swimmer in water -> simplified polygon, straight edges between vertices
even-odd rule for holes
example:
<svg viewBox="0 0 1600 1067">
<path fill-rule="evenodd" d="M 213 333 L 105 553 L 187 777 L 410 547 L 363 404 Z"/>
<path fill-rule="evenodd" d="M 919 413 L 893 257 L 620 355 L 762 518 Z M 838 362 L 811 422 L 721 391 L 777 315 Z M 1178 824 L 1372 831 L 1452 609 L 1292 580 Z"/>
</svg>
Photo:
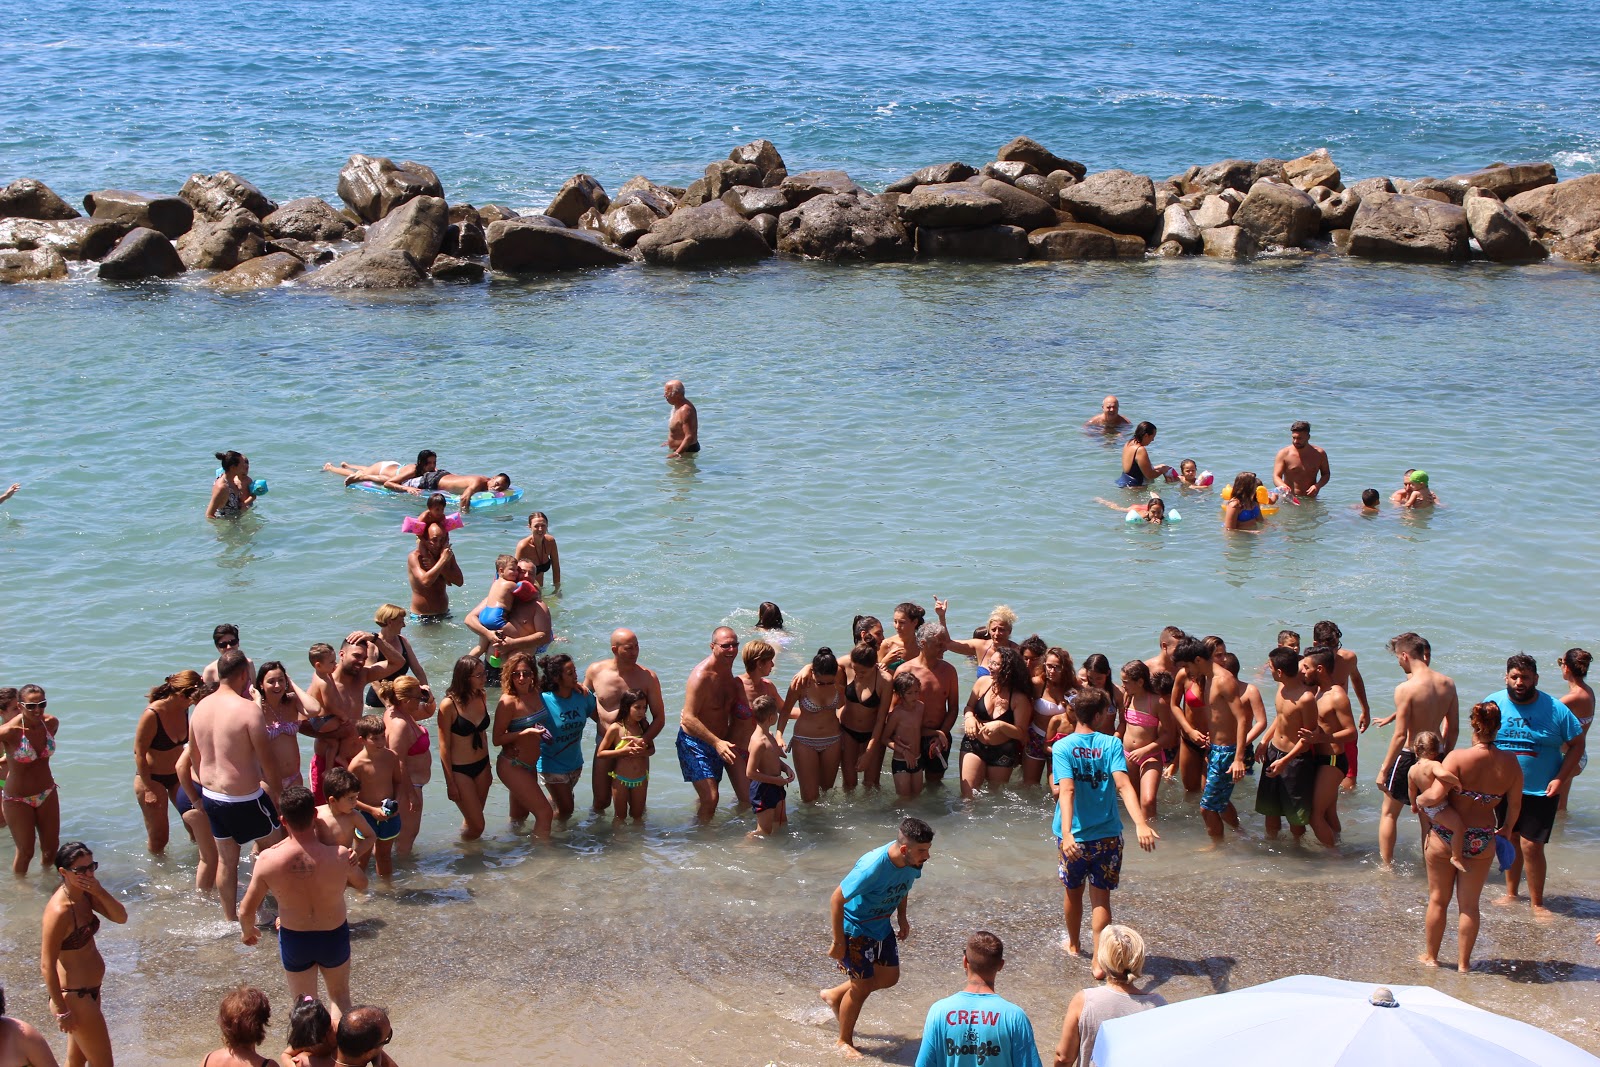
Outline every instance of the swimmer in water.
<svg viewBox="0 0 1600 1067">
<path fill-rule="evenodd" d="M 402 464 L 394 460 L 383 460 L 364 466 L 355 465 L 340 461 L 336 464 L 325 462 L 323 470 L 343 477 L 345 486 L 363 482 L 382 485 L 392 478 L 400 471 Z"/>
<path fill-rule="evenodd" d="M 472 496 L 480 492 L 503 493 L 510 489 L 510 477 L 502 473 L 492 476 L 455 474 L 437 469 L 437 456 L 433 450 L 424 449 L 418 453 L 415 463 L 401 468 L 382 484 L 385 488 L 414 495 L 439 492 L 458 495 L 463 512 L 470 509 Z"/>
<path fill-rule="evenodd" d="M 686 398 L 684 382 L 675 379 L 665 382 L 663 388 L 663 398 L 674 409 L 669 417 L 668 437 L 664 444 L 669 450 L 667 458 L 678 458 L 687 454 L 698 453 L 701 447 L 698 437 L 698 416 L 696 406 Z"/>
<path fill-rule="evenodd" d="M 1118 432 L 1131 422 L 1125 417 L 1120 415 L 1118 398 L 1114 395 L 1108 395 L 1102 402 L 1100 414 L 1092 417 L 1086 421 L 1085 426 L 1089 428 L 1101 429 L 1109 433 Z"/>
<path fill-rule="evenodd" d="M 1280 450 L 1275 457 L 1273 473 L 1274 487 L 1279 491 L 1288 494 L 1293 502 L 1298 503 L 1296 497 L 1315 498 L 1332 477 L 1327 453 L 1323 449 L 1310 443 L 1311 425 L 1305 421 L 1296 421 L 1290 427 L 1291 443 Z"/>
<path fill-rule="evenodd" d="M 1363 491 L 1361 499 L 1361 510 L 1365 513 L 1375 513 L 1379 510 L 1380 494 L 1375 488 L 1368 488 Z"/>
<path fill-rule="evenodd" d="M 1142 517 L 1147 524 L 1162 525 L 1166 520 L 1166 508 L 1163 500 L 1158 494 L 1151 494 L 1148 503 L 1126 506 L 1098 497 L 1094 501 L 1121 513 L 1134 513 Z"/>
<path fill-rule="evenodd" d="M 552 591 L 559 594 L 561 583 L 561 569 L 556 539 L 548 533 L 549 519 L 545 513 L 536 510 L 528 518 L 529 535 L 518 542 L 513 552 L 517 558 L 530 560 L 534 563 L 538 583 L 542 589 L 546 572 L 551 573 Z"/>
<path fill-rule="evenodd" d="M 1122 472 L 1115 483 L 1121 488 L 1136 488 L 1155 481 L 1172 469 L 1166 465 L 1154 465 L 1149 456 L 1147 447 L 1154 442 L 1157 434 L 1157 426 L 1145 420 L 1136 426 L 1131 437 L 1123 446 L 1121 458 Z"/>
<path fill-rule="evenodd" d="M 1244 471 L 1234 479 L 1229 497 L 1223 504 L 1223 529 L 1231 531 L 1258 532 L 1263 514 L 1263 505 L 1258 496 L 1258 490 L 1263 488 L 1259 478 L 1252 472 Z M 1275 502 L 1275 497 L 1267 493 L 1268 504 Z"/>
<path fill-rule="evenodd" d="M 255 503 L 254 484 L 250 477 L 248 457 L 239 452 L 231 451 L 214 453 L 222 472 L 214 481 L 211 494 L 205 513 L 206 519 L 223 518 L 236 518 Z"/>
<path fill-rule="evenodd" d="M 1425 471 L 1413 469 L 1407 471 L 1402 488 L 1391 496 L 1391 501 L 1401 507 L 1410 508 L 1417 508 L 1434 506 L 1440 503 L 1429 487 L 1429 476 Z"/>
<path fill-rule="evenodd" d="M 12 497 L 19 491 L 21 487 L 20 483 L 13 483 L 2 493 L 0 493 L 0 503 L 4 503 Z"/>
<path fill-rule="evenodd" d="M 1181 461 L 1177 470 L 1177 481 L 1181 488 L 1194 489 L 1209 488 L 1209 480 L 1205 483 L 1201 483 L 1197 462 L 1191 458 L 1186 458 Z"/>
</svg>

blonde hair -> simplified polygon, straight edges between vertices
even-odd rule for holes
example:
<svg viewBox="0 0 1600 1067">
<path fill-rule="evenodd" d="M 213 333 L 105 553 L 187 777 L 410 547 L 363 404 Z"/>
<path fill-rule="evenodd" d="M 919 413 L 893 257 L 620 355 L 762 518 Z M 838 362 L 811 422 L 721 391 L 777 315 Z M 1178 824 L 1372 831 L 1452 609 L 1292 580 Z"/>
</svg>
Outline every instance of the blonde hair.
<svg viewBox="0 0 1600 1067">
<path fill-rule="evenodd" d="M 403 701 L 420 696 L 421 684 L 412 676 L 404 675 L 392 680 L 381 680 L 374 683 L 373 688 L 383 702 L 391 706 Z"/>
<path fill-rule="evenodd" d="M 1106 975 L 1125 982 L 1130 982 L 1142 975 L 1145 962 L 1146 950 L 1144 942 L 1140 934 L 1130 927 L 1119 924 L 1110 924 L 1101 930 L 1095 952 L 1095 961 Z"/>
<path fill-rule="evenodd" d="M 756 665 L 766 660 L 775 660 L 776 648 L 767 642 L 756 638 L 745 642 L 741 652 L 741 657 L 747 673 Z"/>
<path fill-rule="evenodd" d="M 392 603 L 385 603 L 375 610 L 374 623 L 379 626 L 385 626 L 406 618 L 406 610 Z"/>
<path fill-rule="evenodd" d="M 1001 604 L 995 606 L 989 614 L 988 622 L 1000 621 L 1014 627 L 1017 620 L 1016 613 L 1007 605 Z"/>
</svg>

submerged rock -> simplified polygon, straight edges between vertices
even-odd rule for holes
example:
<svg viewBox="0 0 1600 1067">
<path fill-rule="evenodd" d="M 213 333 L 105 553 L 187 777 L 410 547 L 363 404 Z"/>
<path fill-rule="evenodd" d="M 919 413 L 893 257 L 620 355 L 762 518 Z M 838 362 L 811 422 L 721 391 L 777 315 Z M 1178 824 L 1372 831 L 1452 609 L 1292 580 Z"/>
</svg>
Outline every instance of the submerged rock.
<svg viewBox="0 0 1600 1067">
<path fill-rule="evenodd" d="M 1026 259 L 1029 253 L 1028 233 L 1019 227 L 1001 224 L 961 228 L 918 228 L 915 232 L 916 251 L 919 257 L 996 261 L 1016 261 Z"/>
<path fill-rule="evenodd" d="M 304 273 L 306 266 L 301 259 L 287 252 L 275 252 L 241 263 L 233 268 L 206 280 L 203 285 L 226 292 L 243 291 L 275 287 Z"/>
</svg>

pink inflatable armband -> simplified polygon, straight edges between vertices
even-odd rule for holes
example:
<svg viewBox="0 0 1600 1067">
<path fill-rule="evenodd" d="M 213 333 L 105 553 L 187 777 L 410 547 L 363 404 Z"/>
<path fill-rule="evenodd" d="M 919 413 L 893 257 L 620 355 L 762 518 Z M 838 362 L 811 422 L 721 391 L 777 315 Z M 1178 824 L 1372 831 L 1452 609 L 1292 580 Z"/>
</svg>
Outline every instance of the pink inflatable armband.
<svg viewBox="0 0 1600 1067">
<path fill-rule="evenodd" d="M 520 602 L 532 601 L 537 595 L 538 591 L 536 586 L 527 581 L 520 581 L 512 588 L 513 598 Z"/>
<path fill-rule="evenodd" d="M 1214 475 L 1209 471 L 1202 471 L 1197 479 L 1197 485 L 1201 487 L 1208 487 L 1212 485 L 1214 481 Z"/>
<path fill-rule="evenodd" d="M 425 532 L 427 524 L 413 516 L 408 516 L 402 520 L 402 532 L 419 535 Z M 461 529 L 464 525 L 464 517 L 458 512 L 447 515 L 444 523 L 446 530 Z"/>
</svg>

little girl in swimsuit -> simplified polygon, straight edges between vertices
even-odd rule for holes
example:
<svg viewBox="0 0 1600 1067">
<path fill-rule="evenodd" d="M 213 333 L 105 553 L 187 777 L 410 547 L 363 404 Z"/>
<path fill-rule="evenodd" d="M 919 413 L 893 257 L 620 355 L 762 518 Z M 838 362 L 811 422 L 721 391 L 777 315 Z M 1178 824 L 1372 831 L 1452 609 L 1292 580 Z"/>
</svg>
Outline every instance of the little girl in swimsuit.
<svg viewBox="0 0 1600 1067">
<path fill-rule="evenodd" d="M 619 824 L 629 817 L 635 824 L 642 822 L 645 810 L 649 771 L 648 743 L 644 738 L 650 707 L 648 695 L 640 690 L 627 690 L 621 696 L 621 711 L 616 721 L 610 725 L 595 751 L 594 759 L 612 761 L 613 769 L 608 773 L 613 782 L 613 801 L 614 823 Z"/>
<path fill-rule="evenodd" d="M 1121 674 L 1127 705 L 1120 735 L 1126 751 L 1126 760 L 1147 819 L 1156 818 L 1157 800 L 1163 770 L 1167 762 L 1165 744 L 1177 735 L 1170 723 L 1170 712 L 1165 723 L 1161 717 L 1162 701 L 1149 687 L 1150 673 L 1148 666 L 1142 661 L 1134 660 L 1124 665 Z"/>
<path fill-rule="evenodd" d="M 1422 732 L 1415 737 L 1413 743 L 1418 760 L 1408 774 L 1409 793 L 1413 810 L 1425 818 L 1424 833 L 1435 824 L 1450 832 L 1451 864 L 1458 870 L 1464 872 L 1463 850 L 1466 839 L 1466 829 L 1462 816 L 1449 805 L 1449 796 L 1462 788 L 1459 778 L 1444 769 L 1438 758 L 1442 739 L 1433 732 Z"/>
</svg>

